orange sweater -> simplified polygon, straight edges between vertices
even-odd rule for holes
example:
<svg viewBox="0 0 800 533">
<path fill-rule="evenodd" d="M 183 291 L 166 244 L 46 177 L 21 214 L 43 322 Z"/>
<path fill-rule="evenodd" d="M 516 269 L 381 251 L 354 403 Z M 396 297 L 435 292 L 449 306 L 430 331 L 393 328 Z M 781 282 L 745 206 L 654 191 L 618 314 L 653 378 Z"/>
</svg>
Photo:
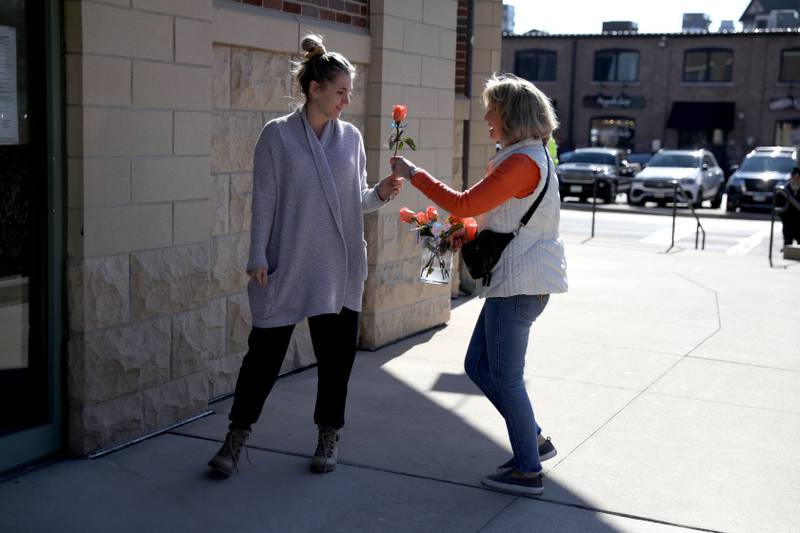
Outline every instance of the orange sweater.
<svg viewBox="0 0 800 533">
<path fill-rule="evenodd" d="M 538 165 L 527 156 L 522 154 L 514 154 L 505 159 L 502 163 L 475 185 L 463 192 L 456 191 L 431 176 L 420 168 L 411 179 L 411 183 L 436 204 L 457 217 L 473 217 L 489 211 L 512 197 L 523 198 L 533 193 L 540 181 L 541 177 Z"/>
</svg>

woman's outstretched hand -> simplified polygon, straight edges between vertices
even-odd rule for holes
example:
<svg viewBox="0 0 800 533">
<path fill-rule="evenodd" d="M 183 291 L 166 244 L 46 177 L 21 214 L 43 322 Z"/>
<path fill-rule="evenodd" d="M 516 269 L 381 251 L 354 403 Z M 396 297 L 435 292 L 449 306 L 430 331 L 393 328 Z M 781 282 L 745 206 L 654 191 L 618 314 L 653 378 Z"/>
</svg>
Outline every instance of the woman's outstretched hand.
<svg viewBox="0 0 800 533">
<path fill-rule="evenodd" d="M 406 179 L 410 179 L 410 173 L 412 169 L 416 168 L 411 161 L 401 156 L 395 156 L 390 158 L 390 164 L 393 172 L 395 176 L 398 176 Z"/>
<path fill-rule="evenodd" d="M 384 178 L 381 181 L 378 185 L 378 194 L 381 200 L 386 201 L 393 198 L 399 193 L 403 186 L 404 179 L 395 175 L 389 175 Z"/>
<path fill-rule="evenodd" d="M 259 286 L 263 288 L 267 286 L 268 276 L 266 267 L 257 267 L 247 271 L 247 273 L 251 278 L 257 282 Z"/>
</svg>

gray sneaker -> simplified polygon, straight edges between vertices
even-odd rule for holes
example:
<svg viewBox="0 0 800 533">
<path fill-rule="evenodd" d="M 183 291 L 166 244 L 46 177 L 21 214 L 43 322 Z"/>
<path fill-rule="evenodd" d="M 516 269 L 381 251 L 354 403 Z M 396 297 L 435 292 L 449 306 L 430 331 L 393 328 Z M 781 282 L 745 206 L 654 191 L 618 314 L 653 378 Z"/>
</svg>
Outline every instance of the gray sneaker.
<svg viewBox="0 0 800 533">
<path fill-rule="evenodd" d="M 557 451 L 551 441 L 550 437 L 547 437 L 544 443 L 539 445 L 539 461 L 545 461 L 554 457 L 557 455 Z M 501 465 L 497 467 L 496 474 L 502 474 L 509 470 L 513 469 L 516 464 L 514 456 L 513 457 Z"/>
<path fill-rule="evenodd" d="M 251 430 L 230 430 L 226 436 L 225 441 L 220 449 L 213 458 L 209 461 L 208 466 L 215 471 L 226 476 L 230 476 L 237 471 L 240 455 L 251 433 Z"/>
<path fill-rule="evenodd" d="M 311 461 L 310 468 L 312 472 L 319 473 L 327 473 L 335 470 L 337 465 L 338 449 L 339 434 L 337 429 L 330 427 L 320 427 L 317 447 Z"/>
</svg>

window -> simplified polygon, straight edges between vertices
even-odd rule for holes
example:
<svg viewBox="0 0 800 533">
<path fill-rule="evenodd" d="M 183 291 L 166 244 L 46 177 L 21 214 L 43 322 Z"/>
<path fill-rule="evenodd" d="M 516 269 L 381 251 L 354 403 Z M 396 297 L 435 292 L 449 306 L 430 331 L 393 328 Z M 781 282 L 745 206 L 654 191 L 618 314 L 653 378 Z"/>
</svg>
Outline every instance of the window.
<svg viewBox="0 0 800 533">
<path fill-rule="evenodd" d="M 612 154 L 597 152 L 582 152 L 578 151 L 570 158 L 570 162 L 575 163 L 586 163 L 608 165 L 614 166 L 618 163 Z"/>
<path fill-rule="evenodd" d="M 556 81 L 556 62 L 557 56 L 555 51 L 545 50 L 526 50 L 516 52 L 514 70 L 515 74 L 530 81 Z"/>
<path fill-rule="evenodd" d="M 667 153 L 657 153 L 649 161 L 648 166 L 656 168 L 659 167 L 686 168 L 696 168 L 700 166 L 698 157 L 694 155 L 673 154 Z"/>
<path fill-rule="evenodd" d="M 597 82 L 633 82 L 638 81 L 639 52 L 631 50 L 600 50 L 595 52 L 594 73 L 593 80 Z"/>
<path fill-rule="evenodd" d="M 800 119 L 795 119 L 791 120 L 787 120 L 776 122 L 775 139 L 775 144 L 779 146 L 793 146 L 800 145 Z"/>
<path fill-rule="evenodd" d="M 740 168 L 741 172 L 773 172 L 785 174 L 789 174 L 795 163 L 793 157 L 784 157 L 760 156 L 756 155 L 745 159 Z"/>
<path fill-rule="evenodd" d="M 61 280 L 63 251 L 63 215 L 60 171 L 62 148 L 60 141 L 61 121 L 60 56 L 60 11 L 64 2 L 16 0 L 0 2 L 0 406 L 0 471 L 8 470 L 58 450 L 61 446 L 61 395 L 59 389 L 62 348 L 60 302 L 64 293 Z"/>
<path fill-rule="evenodd" d="M 800 48 L 795 48 L 793 49 L 786 49 L 782 51 L 781 58 L 781 63 L 779 81 L 784 82 L 800 82 Z"/>
<path fill-rule="evenodd" d="M 683 82 L 728 82 L 732 81 L 732 75 L 733 53 L 731 50 L 719 49 L 695 49 L 686 52 L 684 59 Z"/>
<path fill-rule="evenodd" d="M 634 144 L 635 126 L 635 121 L 631 119 L 623 117 L 597 117 L 590 120 L 590 146 L 596 146 L 609 147 L 632 148 Z"/>
</svg>

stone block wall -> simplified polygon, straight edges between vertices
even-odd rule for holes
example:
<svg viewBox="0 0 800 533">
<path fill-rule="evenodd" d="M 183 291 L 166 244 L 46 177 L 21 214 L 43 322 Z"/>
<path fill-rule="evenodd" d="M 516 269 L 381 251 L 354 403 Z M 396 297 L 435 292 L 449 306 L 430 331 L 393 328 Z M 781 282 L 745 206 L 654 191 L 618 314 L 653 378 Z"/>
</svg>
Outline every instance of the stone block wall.
<svg viewBox="0 0 800 533">
<path fill-rule="evenodd" d="M 409 107 L 406 134 L 416 140 L 419 150 L 404 154 L 443 181 L 460 189 L 460 183 L 453 184 L 453 125 L 457 0 L 419 0 L 400 2 L 372 1 L 370 6 L 372 49 L 368 83 L 366 143 L 369 175 L 373 182 L 390 173 L 388 139 L 391 129 L 391 108 L 401 102 Z M 418 280 L 420 267 L 420 250 L 409 227 L 399 222 L 398 211 L 402 205 L 419 211 L 432 203 L 410 186 L 405 187 L 392 206 L 366 216 L 366 239 L 368 244 L 369 272 L 365 293 L 360 342 L 364 348 L 376 348 L 395 340 L 446 322 L 450 311 L 450 287 L 421 284 Z"/>
<path fill-rule="evenodd" d="M 501 44 L 502 0 L 476 0 L 472 3 L 473 35 L 470 61 L 464 59 L 464 63 L 471 64 L 471 71 L 465 75 L 470 76 L 471 91 L 469 95 L 456 97 L 454 115 L 454 137 L 458 145 L 454 147 L 454 168 L 458 176 L 458 184 L 469 188 L 484 177 L 488 160 L 496 151 L 495 143 L 488 137 L 488 127 L 483 117 L 485 113 L 482 98 L 482 93 L 485 82 L 492 74 L 501 72 Z M 476 290 L 477 286 L 462 263 L 460 270 L 459 286 L 461 290 L 471 294 Z M 459 24 L 465 24 L 465 7 L 459 2 Z M 463 136 L 467 136 L 468 143 L 463 147 Z M 469 33 L 465 30 L 460 33 Z"/>
<path fill-rule="evenodd" d="M 244 269 L 248 253 L 253 146 L 265 121 L 291 111 L 300 91 L 293 87 L 289 61 L 297 58 L 301 33 L 325 33 L 328 46 L 353 58 L 359 70 L 355 97 L 346 117 L 364 132 L 366 62 L 369 37 L 362 30 L 332 31 L 268 10 L 249 10 L 205 0 L 83 0 L 65 1 L 67 87 L 68 231 L 68 364 L 69 448 L 76 453 L 91 453 L 145 435 L 207 410 L 208 400 L 232 392 L 251 327 Z M 285 371 L 314 362 L 306 323 L 298 325 L 284 367 Z"/>
<path fill-rule="evenodd" d="M 482 100 L 482 93 L 485 82 L 493 73 L 499 73 L 501 66 L 501 40 L 502 0 L 474 0 L 474 32 L 471 83 L 472 90 L 469 113 L 469 138 L 470 142 L 467 173 L 470 186 L 483 178 L 488 160 L 495 152 L 495 145 L 488 135 L 488 126 L 483 118 L 485 111 Z"/>
<path fill-rule="evenodd" d="M 244 268 L 248 254 L 253 148 L 264 122 L 291 111 L 300 100 L 289 71 L 289 62 L 299 57 L 300 36 L 310 32 L 324 34 L 327 48 L 344 53 L 358 68 L 354 98 L 344 117 L 364 133 L 370 184 L 389 174 L 388 138 L 392 105 L 402 102 L 410 107 L 407 132 L 421 148 L 409 157 L 454 188 L 462 188 L 461 150 L 466 118 L 475 116 L 469 99 L 454 100 L 457 0 L 372 0 L 369 5 L 371 35 L 361 28 L 220 0 L 65 0 L 67 94 L 68 228 L 68 366 L 69 448 L 76 453 L 91 453 L 146 435 L 207 410 L 208 400 L 232 392 L 251 326 Z M 374 348 L 448 321 L 452 287 L 419 283 L 420 251 L 413 234 L 397 219 L 400 206 L 422 209 L 430 203 L 409 185 L 392 205 L 365 218 L 370 263 L 361 324 L 361 347 Z M 296 328 L 284 370 L 314 362 L 306 322 Z M 475 41 L 493 58 L 492 31 Z M 500 1 L 479 1 L 491 5 L 500 10 Z M 482 170 L 485 161 L 468 159 Z M 496 49 L 499 55 L 499 16 Z"/>
<path fill-rule="evenodd" d="M 205 410 L 209 396 L 208 361 L 223 354 L 225 335 L 225 299 L 210 291 L 212 275 L 216 274 L 209 224 L 212 47 L 211 42 L 212 0 L 121 0 L 110 2 L 68 1 L 64 3 L 66 37 L 68 208 L 68 289 L 69 323 L 68 364 L 69 448 L 83 454 L 146 434 Z"/>
</svg>

